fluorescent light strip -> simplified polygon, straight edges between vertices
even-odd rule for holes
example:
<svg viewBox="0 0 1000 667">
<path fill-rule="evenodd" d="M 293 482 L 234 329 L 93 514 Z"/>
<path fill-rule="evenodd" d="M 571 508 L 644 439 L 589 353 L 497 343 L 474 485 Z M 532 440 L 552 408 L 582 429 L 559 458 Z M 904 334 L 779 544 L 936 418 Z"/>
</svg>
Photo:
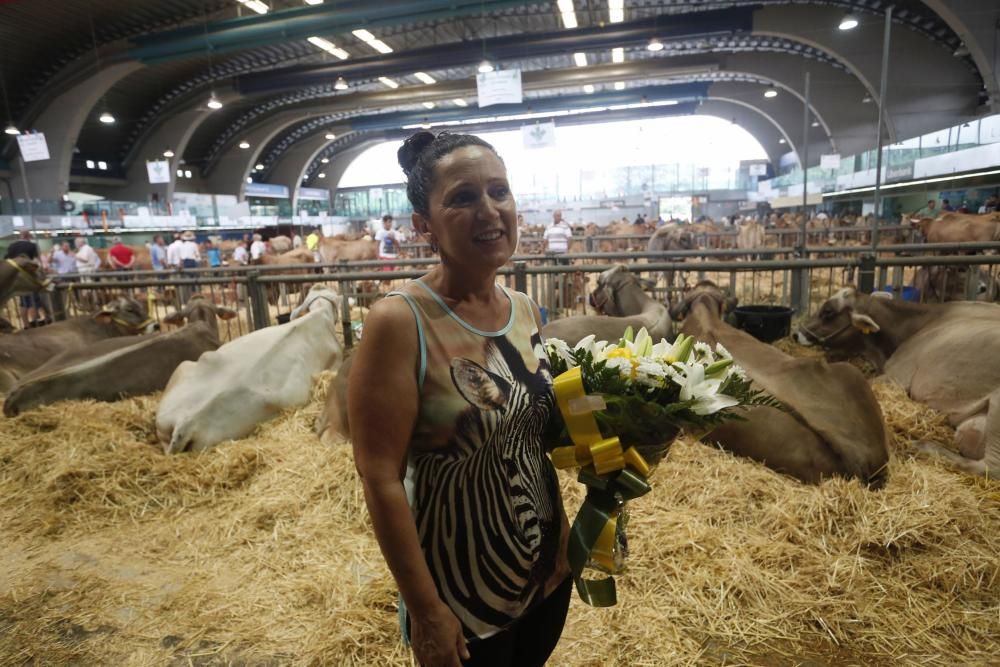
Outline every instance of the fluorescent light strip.
<svg viewBox="0 0 1000 667">
<path fill-rule="evenodd" d="M 625 89 L 625 84 L 623 81 L 619 81 L 614 83 L 614 88 L 616 91 L 620 91 Z"/>
<path fill-rule="evenodd" d="M 618 23 L 624 21 L 624 0 L 609 0 L 608 4 L 609 12 L 609 23 Z"/>
<path fill-rule="evenodd" d="M 424 72 L 415 72 L 414 75 L 417 79 L 426 84 L 435 84 L 436 80 L 432 77 Z"/>
<path fill-rule="evenodd" d="M 582 52 L 577 52 L 573 54 L 574 61 L 577 67 L 586 67 L 588 63 L 586 54 Z"/>
<path fill-rule="evenodd" d="M 584 92 L 588 94 L 590 94 L 594 92 L 595 91 L 595 87 L 591 84 L 585 84 L 583 87 Z"/>
<path fill-rule="evenodd" d="M 612 59 L 613 63 L 624 63 L 624 49 L 621 47 L 617 47 L 612 49 Z"/>
<path fill-rule="evenodd" d="M 880 186 L 880 190 L 895 189 L 931 183 L 966 179 L 1000 174 L 1000 169 L 977 172 L 955 176 L 944 176 L 900 183 L 896 183 Z M 850 189 L 822 194 L 823 198 L 873 191 L 875 190 L 874 186 Z"/>
<path fill-rule="evenodd" d="M 393 52 L 392 48 L 382 41 L 378 39 L 370 32 L 364 29 L 353 30 L 352 33 L 371 47 L 380 53 L 385 54 Z"/>
<path fill-rule="evenodd" d="M 401 129 L 415 129 L 430 126 L 456 126 L 509 121 L 526 120 L 570 116 L 590 113 L 670 106 L 679 105 L 679 100 L 665 100 L 663 101 L 636 103 L 602 106 L 598 106 L 569 110 L 560 110 L 552 112 L 531 112 L 501 116 L 492 116 L 443 121 L 432 123 L 421 123 L 405 125 Z"/>
<path fill-rule="evenodd" d="M 464 99 L 460 98 L 456 98 L 452 100 L 454 104 L 455 104 L 460 107 L 466 107 L 469 105 L 468 104 Z"/>
<path fill-rule="evenodd" d="M 321 49 L 332 54 L 342 60 L 345 60 L 349 58 L 349 53 L 324 38 L 314 36 L 307 38 L 307 41 Z"/>
<path fill-rule="evenodd" d="M 392 79 L 387 77 L 379 77 L 379 81 L 390 88 L 398 88 L 400 84 Z"/>
<path fill-rule="evenodd" d="M 238 0 L 239 3 L 259 14 L 266 14 L 270 10 L 269 6 L 260 0 Z"/>
<path fill-rule="evenodd" d="M 557 4 L 565 29 L 574 29 L 578 27 L 578 23 L 576 18 L 573 0 L 558 0 Z"/>
</svg>

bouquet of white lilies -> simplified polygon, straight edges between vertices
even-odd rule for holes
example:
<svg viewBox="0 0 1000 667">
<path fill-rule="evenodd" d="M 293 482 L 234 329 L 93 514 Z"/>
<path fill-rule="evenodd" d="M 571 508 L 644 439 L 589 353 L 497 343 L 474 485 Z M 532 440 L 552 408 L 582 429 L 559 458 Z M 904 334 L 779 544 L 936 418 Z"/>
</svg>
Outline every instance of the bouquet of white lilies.
<svg viewBox="0 0 1000 667">
<path fill-rule="evenodd" d="M 634 335 L 629 328 L 621 340 L 611 344 L 588 336 L 572 347 L 560 339 L 548 339 L 537 353 L 547 355 L 554 378 L 554 388 L 562 422 L 551 431 L 551 458 L 558 469 L 579 467 L 579 481 L 587 486 L 587 497 L 572 527 L 569 560 L 581 597 L 590 604 L 604 607 L 615 603 L 614 579 L 595 581 L 580 577 L 586 565 L 610 574 L 622 571 L 627 550 L 625 502 L 649 492 L 648 476 L 652 467 L 661 461 L 680 430 L 702 434 L 730 420 L 742 419 L 738 408 L 760 405 L 783 407 L 773 398 L 754 387 L 723 345 L 713 347 L 681 334 L 672 344 L 664 340 L 655 343 L 644 328 Z"/>
</svg>

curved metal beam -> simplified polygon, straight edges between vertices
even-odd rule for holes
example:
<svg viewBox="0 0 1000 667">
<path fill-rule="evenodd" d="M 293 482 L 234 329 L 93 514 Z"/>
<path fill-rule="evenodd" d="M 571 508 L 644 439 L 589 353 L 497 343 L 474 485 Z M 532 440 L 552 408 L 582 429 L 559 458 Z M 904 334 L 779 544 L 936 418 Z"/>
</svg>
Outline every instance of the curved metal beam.
<svg viewBox="0 0 1000 667">
<path fill-rule="evenodd" d="M 703 100 L 696 113 L 714 116 L 738 124 L 751 134 L 758 142 L 767 155 L 770 162 L 777 167 L 782 153 L 787 152 L 787 146 L 783 146 L 778 143 L 778 138 L 785 136 L 783 129 L 772 117 L 758 109 L 739 100 L 715 97 L 711 97 Z"/>
<path fill-rule="evenodd" d="M 924 3 L 940 16 L 964 43 L 969 54 L 983 78 L 985 87 L 990 99 L 989 110 L 994 113 L 1000 112 L 1000 63 L 997 59 L 997 51 L 1000 46 L 1000 3 L 985 3 L 979 0 L 923 0 Z"/>
</svg>

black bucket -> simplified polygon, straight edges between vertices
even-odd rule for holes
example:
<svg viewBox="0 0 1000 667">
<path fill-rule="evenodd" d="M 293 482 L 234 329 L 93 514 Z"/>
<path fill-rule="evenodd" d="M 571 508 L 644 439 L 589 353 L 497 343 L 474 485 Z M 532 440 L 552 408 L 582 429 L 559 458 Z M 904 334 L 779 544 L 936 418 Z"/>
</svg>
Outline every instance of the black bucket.
<svg viewBox="0 0 1000 667">
<path fill-rule="evenodd" d="M 759 340 L 769 343 L 789 335 L 791 318 L 794 311 L 790 308 L 782 306 L 755 305 L 737 307 L 733 312 L 735 326 L 750 334 Z"/>
<path fill-rule="evenodd" d="M 279 325 L 286 324 L 290 321 L 291 315 L 290 311 L 287 313 L 282 313 L 277 315 L 277 321 Z"/>
</svg>

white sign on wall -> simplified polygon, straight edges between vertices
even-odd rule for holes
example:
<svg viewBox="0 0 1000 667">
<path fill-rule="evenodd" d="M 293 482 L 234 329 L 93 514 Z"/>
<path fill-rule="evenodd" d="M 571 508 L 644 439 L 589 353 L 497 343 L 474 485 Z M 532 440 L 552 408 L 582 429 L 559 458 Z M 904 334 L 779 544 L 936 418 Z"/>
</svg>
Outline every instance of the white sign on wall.
<svg viewBox="0 0 1000 667">
<path fill-rule="evenodd" d="M 510 69 L 477 74 L 477 86 L 478 104 L 480 108 L 498 104 L 519 104 L 523 101 L 522 92 L 521 69 Z"/>
<path fill-rule="evenodd" d="M 170 183 L 170 166 L 168 160 L 158 160 L 154 161 L 147 161 L 147 171 L 150 184 L 166 183 Z"/>
<path fill-rule="evenodd" d="M 823 169 L 839 169 L 841 160 L 840 154 L 825 154 L 821 156 L 820 167 Z"/>
<path fill-rule="evenodd" d="M 765 176 L 767 173 L 767 164 L 758 163 L 749 165 L 748 174 L 752 176 Z"/>
<path fill-rule="evenodd" d="M 18 145 L 24 162 L 47 160 L 50 156 L 44 134 L 40 132 L 26 134 L 21 134 L 17 136 Z"/>
<path fill-rule="evenodd" d="M 553 120 L 545 123 L 538 123 L 534 125 L 526 125 L 521 128 L 523 144 L 525 148 L 539 148 L 555 146 L 556 142 L 555 135 L 555 124 Z"/>
</svg>

